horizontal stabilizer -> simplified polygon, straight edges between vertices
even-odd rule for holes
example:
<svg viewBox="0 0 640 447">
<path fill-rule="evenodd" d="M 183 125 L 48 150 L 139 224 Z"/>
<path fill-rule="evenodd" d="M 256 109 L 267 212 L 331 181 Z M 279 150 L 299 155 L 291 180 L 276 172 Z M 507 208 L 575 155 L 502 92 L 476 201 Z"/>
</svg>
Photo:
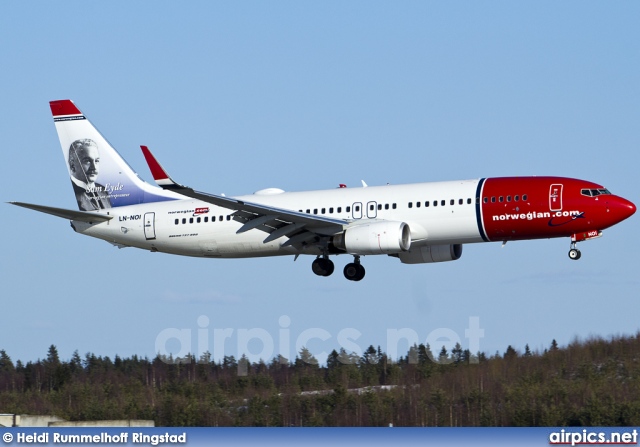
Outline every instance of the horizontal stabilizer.
<svg viewBox="0 0 640 447">
<path fill-rule="evenodd" d="M 81 221 L 91 223 L 104 222 L 112 219 L 113 216 L 82 211 L 71 210 L 60 208 L 39 205 L 20 202 L 8 202 L 8 203 L 22 207 L 45 213 L 70 220 Z"/>
</svg>

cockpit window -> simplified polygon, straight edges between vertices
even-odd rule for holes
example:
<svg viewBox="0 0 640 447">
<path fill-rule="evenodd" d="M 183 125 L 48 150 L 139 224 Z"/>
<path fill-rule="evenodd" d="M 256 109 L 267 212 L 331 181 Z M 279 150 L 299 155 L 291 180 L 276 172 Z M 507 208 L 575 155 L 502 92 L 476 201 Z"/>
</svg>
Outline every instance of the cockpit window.
<svg viewBox="0 0 640 447">
<path fill-rule="evenodd" d="M 591 197 L 595 197 L 601 195 L 609 195 L 611 194 L 607 189 L 603 188 L 599 189 L 582 189 L 580 194 Z"/>
</svg>

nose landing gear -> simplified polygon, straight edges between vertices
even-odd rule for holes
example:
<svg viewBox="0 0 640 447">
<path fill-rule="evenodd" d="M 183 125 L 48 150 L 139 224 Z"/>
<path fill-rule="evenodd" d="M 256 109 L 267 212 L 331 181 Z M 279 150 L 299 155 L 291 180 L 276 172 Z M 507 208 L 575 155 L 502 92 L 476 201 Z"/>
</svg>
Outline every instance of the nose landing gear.
<svg viewBox="0 0 640 447">
<path fill-rule="evenodd" d="M 352 281 L 359 281 L 363 279 L 365 275 L 365 271 L 364 267 L 360 263 L 360 256 L 354 256 L 354 262 L 346 265 L 343 271 L 345 278 Z"/>
<path fill-rule="evenodd" d="M 569 258 L 573 260 L 577 260 L 581 258 L 581 253 L 579 249 L 577 249 L 576 242 L 572 242 L 570 246 L 570 249 L 568 253 Z"/>
</svg>

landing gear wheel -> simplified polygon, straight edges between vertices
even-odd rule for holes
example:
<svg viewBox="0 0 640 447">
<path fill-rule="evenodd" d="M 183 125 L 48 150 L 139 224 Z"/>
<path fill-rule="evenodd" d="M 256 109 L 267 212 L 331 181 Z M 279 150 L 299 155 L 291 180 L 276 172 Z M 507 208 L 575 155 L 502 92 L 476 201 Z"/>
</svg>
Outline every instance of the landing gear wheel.
<svg viewBox="0 0 640 447">
<path fill-rule="evenodd" d="M 365 270 L 363 266 L 358 263 L 350 263 L 345 266 L 343 271 L 345 278 L 352 281 L 359 281 L 363 279 L 365 275 Z"/>
<path fill-rule="evenodd" d="M 573 260 L 577 260 L 580 259 L 581 255 L 581 251 L 576 248 L 571 248 L 568 254 L 569 258 Z"/>
<path fill-rule="evenodd" d="M 329 276 L 333 273 L 335 268 L 334 264 L 330 259 L 326 258 L 321 258 L 319 257 L 313 261 L 312 266 L 312 270 L 316 275 L 325 277 Z"/>
</svg>

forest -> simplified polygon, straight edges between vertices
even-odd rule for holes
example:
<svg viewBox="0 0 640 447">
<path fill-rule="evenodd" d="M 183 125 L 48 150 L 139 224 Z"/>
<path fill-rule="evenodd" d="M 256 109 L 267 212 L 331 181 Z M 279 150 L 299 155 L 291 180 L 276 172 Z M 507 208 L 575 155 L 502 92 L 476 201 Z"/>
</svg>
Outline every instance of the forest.
<svg viewBox="0 0 640 447">
<path fill-rule="evenodd" d="M 83 357 L 76 351 L 69 360 L 61 360 L 55 345 L 50 345 L 45 359 L 32 362 L 13 361 L 7 352 L 0 350 L 0 413 L 55 415 L 70 421 L 85 420 L 139 419 L 154 420 L 157 426 L 445 426 L 640 426 L 640 336 L 632 336 L 576 340 L 562 348 L 554 341 L 542 352 L 532 352 L 527 345 L 523 353 L 509 346 L 504 353 L 473 355 L 458 345 L 449 352 L 444 348 L 434 354 L 428 345 L 413 345 L 403 357 L 393 360 L 378 348 L 371 346 L 361 355 L 334 350 L 320 362 L 304 347 L 293 360 L 277 357 L 268 362 L 249 362 L 245 356 L 238 359 L 228 355 L 216 363 L 207 352 L 201 356 L 140 358 L 103 357 L 88 353 Z"/>
</svg>

